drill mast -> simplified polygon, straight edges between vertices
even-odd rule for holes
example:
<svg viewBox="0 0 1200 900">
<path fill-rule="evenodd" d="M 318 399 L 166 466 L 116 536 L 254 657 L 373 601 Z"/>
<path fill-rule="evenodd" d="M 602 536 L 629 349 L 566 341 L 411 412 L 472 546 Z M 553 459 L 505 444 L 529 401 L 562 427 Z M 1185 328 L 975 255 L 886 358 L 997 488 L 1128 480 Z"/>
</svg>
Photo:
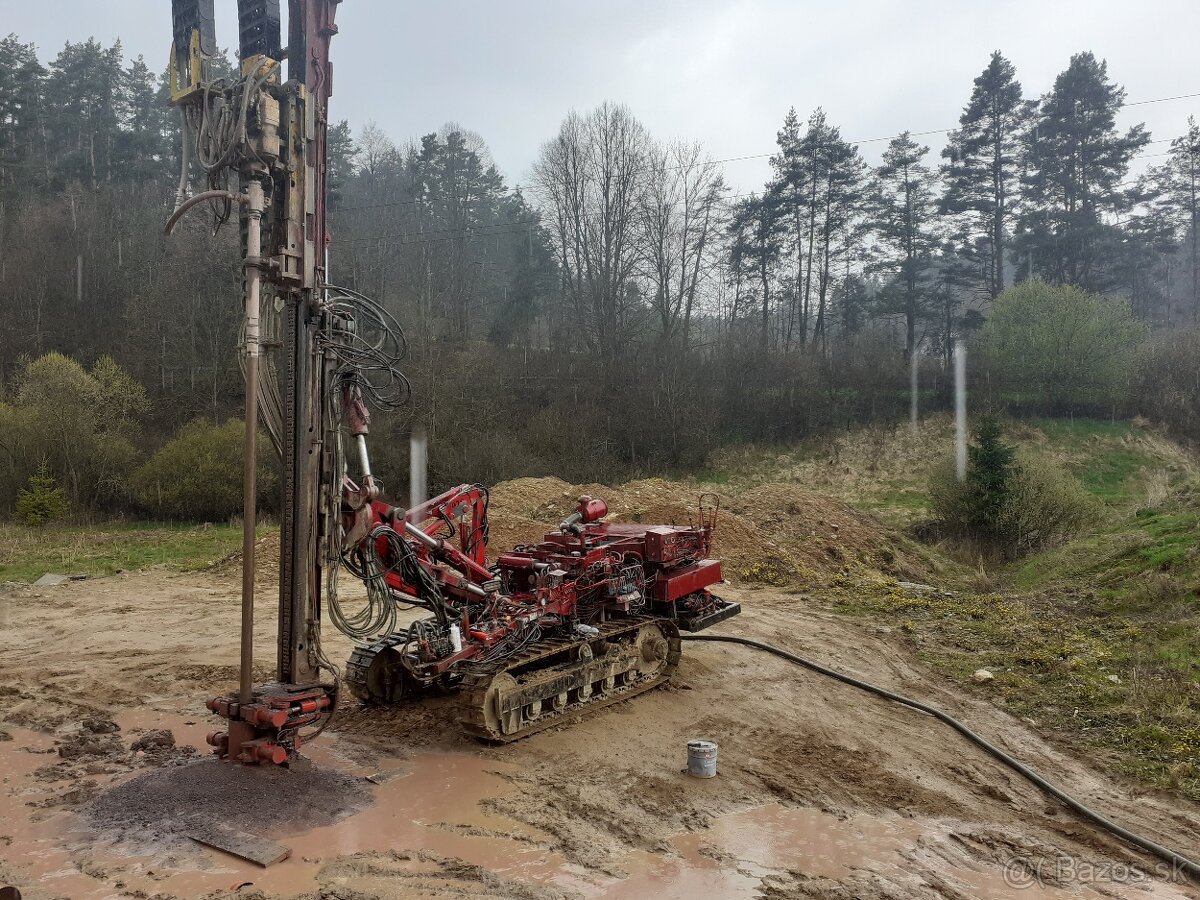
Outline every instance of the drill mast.
<svg viewBox="0 0 1200 900">
<path fill-rule="evenodd" d="M 170 61 L 171 100 L 181 111 L 183 123 L 182 173 L 175 212 L 168 223 L 168 232 L 187 210 L 208 202 L 219 228 L 238 204 L 244 262 L 244 322 L 247 447 L 243 561 L 241 685 L 238 697 L 212 700 L 209 707 L 230 720 L 229 733 L 210 736 L 217 749 L 230 758 L 248 762 L 284 759 L 303 739 L 302 729 L 323 723 L 335 703 L 335 686 L 320 683 L 320 630 L 325 540 L 338 526 L 323 498 L 331 491 L 330 479 L 339 478 L 324 406 L 333 379 L 334 357 L 321 349 L 320 335 L 330 327 L 326 293 L 326 140 L 332 80 L 329 52 L 338 0 L 290 0 L 288 46 L 282 48 L 280 0 L 239 0 L 239 73 L 234 79 L 216 79 L 211 72 L 216 43 L 213 0 L 172 0 L 174 42 Z M 254 591 L 256 437 L 260 409 L 263 423 L 283 461 L 276 684 L 252 686 Z M 188 197 L 194 167 L 203 171 L 209 189 Z M 288 69 L 286 82 L 280 75 L 285 57 Z"/>
</svg>

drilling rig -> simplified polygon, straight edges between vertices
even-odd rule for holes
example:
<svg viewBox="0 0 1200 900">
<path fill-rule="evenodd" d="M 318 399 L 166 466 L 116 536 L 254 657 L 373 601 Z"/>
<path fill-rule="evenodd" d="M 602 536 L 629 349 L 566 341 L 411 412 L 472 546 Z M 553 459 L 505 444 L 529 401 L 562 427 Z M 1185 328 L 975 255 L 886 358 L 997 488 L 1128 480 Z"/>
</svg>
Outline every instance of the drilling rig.
<svg viewBox="0 0 1200 900">
<path fill-rule="evenodd" d="M 604 499 L 582 496 L 575 511 L 540 541 L 488 556 L 488 489 L 464 483 L 405 510 L 385 502 L 367 450 L 372 412 L 402 407 L 410 392 L 401 367 L 406 350 L 401 326 L 380 302 L 328 281 L 326 136 L 333 75 L 329 54 L 339 0 L 289 0 L 287 47 L 282 45 L 280 0 L 238 0 L 239 68 L 218 76 L 214 0 L 172 0 L 173 38 L 169 70 L 170 96 L 182 119 L 181 175 L 168 235 L 188 211 L 207 208 L 215 230 L 237 216 L 243 260 L 243 353 L 246 434 L 240 679 L 238 695 L 211 699 L 207 706 L 229 724 L 208 737 L 218 756 L 239 763 L 285 763 L 332 720 L 342 683 L 361 703 L 407 703 L 432 686 L 456 689 L 462 729 L 487 741 L 508 742 L 655 687 L 668 679 L 680 659 L 679 629 L 698 631 L 741 611 L 709 590 L 722 580 L 720 562 L 710 556 L 721 503 L 712 494 L 701 495 L 690 525 L 608 524 Z M 274 682 L 253 684 L 257 437 L 260 421 L 281 459 L 282 480 L 277 662 Z M 321 641 L 323 614 L 358 643 L 343 672 L 325 655 Z M 342 571 L 364 582 L 367 600 L 352 612 L 338 595 Z"/>
</svg>

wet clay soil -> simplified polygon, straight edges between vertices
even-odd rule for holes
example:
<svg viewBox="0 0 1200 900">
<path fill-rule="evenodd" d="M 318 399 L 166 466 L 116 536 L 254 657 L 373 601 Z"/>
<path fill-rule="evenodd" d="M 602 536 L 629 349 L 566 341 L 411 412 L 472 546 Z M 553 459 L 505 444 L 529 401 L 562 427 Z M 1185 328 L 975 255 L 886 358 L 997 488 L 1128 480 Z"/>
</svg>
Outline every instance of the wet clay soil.
<svg viewBox="0 0 1200 900">
<path fill-rule="evenodd" d="M 1138 875 L 1153 863 L 1085 825 L 927 719 L 740 648 L 690 644 L 671 686 L 507 747 L 487 747 L 459 736 L 445 696 L 392 710 L 347 707 L 292 771 L 259 773 L 218 766 L 207 757 L 203 734 L 216 726 L 202 703 L 236 684 L 238 588 L 234 577 L 147 573 L 9 593 L 7 626 L 0 635 L 0 740 L 0 884 L 17 884 L 27 898 L 231 897 L 682 897 L 1200 897 L 1189 883 Z M 722 629 L 768 640 L 945 707 L 1090 803 L 1163 843 L 1200 856 L 1196 807 L 1176 798 L 1139 794 L 1042 740 L 1022 723 L 928 678 L 882 631 L 838 618 L 802 596 L 728 589 L 747 611 Z M 188 817 L 214 814 L 291 847 L 292 857 L 266 870 L 185 839 Z M 687 740 L 697 736 L 720 744 L 720 776 L 702 781 L 682 775 Z M 1033 886 L 1011 879 L 1013 860 L 1071 860 Z M 260 659 L 271 662 L 274 630 L 268 617 L 256 632 Z M 331 656 L 345 657 L 348 645 L 330 637 Z"/>
</svg>

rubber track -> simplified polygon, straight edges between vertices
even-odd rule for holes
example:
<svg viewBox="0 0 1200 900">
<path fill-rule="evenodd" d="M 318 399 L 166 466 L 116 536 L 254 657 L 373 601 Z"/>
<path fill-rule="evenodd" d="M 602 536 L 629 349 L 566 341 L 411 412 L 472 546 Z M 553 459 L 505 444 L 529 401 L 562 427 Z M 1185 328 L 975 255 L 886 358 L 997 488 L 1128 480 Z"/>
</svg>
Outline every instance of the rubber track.
<svg viewBox="0 0 1200 900">
<path fill-rule="evenodd" d="M 600 628 L 601 633 L 587 641 L 608 639 L 650 624 L 660 625 L 668 642 L 667 661 L 661 674 L 653 680 L 616 688 L 602 697 L 593 697 L 582 703 L 574 702 L 560 711 L 544 710 L 537 721 L 512 734 L 497 734 L 488 727 L 484 713 L 484 705 L 491 682 L 498 675 L 533 664 L 546 663 L 553 656 L 564 653 L 584 642 L 567 638 L 543 640 L 494 666 L 467 674 L 460 689 L 458 705 L 460 725 L 466 734 L 494 743 L 509 743 L 559 724 L 566 718 L 577 713 L 598 710 L 645 692 L 668 681 L 678 664 L 681 653 L 681 643 L 678 629 L 671 620 L 657 616 L 641 616 L 634 619 L 625 619 L 604 623 Z"/>
<path fill-rule="evenodd" d="M 352 695 L 364 702 L 377 699 L 371 697 L 367 683 L 367 673 L 376 656 L 385 649 L 392 648 L 404 642 L 407 634 L 400 632 L 388 635 L 367 645 L 356 646 L 349 657 L 344 674 L 344 679 Z"/>
</svg>

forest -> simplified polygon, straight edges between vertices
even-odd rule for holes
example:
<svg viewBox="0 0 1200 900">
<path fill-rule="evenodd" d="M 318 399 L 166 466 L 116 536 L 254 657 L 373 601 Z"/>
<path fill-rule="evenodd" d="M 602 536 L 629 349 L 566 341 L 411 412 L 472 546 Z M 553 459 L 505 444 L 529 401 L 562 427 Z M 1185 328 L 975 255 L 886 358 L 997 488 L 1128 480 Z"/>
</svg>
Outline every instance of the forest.
<svg viewBox="0 0 1200 900">
<path fill-rule="evenodd" d="M 557 134 L 529 136 L 538 149 L 530 173 L 498 172 L 483 136 L 453 122 L 412 138 L 391 136 L 388 123 L 330 127 L 330 280 L 378 298 L 406 329 L 412 401 L 402 413 L 378 417 L 371 442 L 385 478 L 405 472 L 409 431 L 419 424 L 430 434 L 431 485 L 551 473 L 575 482 L 700 469 L 713 449 L 745 441 L 767 445 L 861 423 L 894 421 L 908 415 L 910 371 L 917 369 L 922 412 L 948 406 L 954 347 L 968 352 L 974 403 L 997 411 L 1149 417 L 1188 441 L 1200 438 L 1200 127 L 1190 116 L 1169 136 L 1116 125 L 1127 96 L 1104 62 L 1087 51 L 1074 54 L 1052 84 L 1029 88 L 998 51 L 964 90 L 962 111 L 939 157 L 909 131 L 889 138 L 878 166 L 822 111 L 782 110 L 768 182 L 751 194 L 734 193 L 717 161 L 697 142 L 659 140 L 620 102 L 565 114 Z M 195 219 L 196 240 L 162 236 L 180 178 L 179 127 L 159 72 L 93 40 L 67 44 L 50 60 L 13 34 L 0 45 L 0 445 L 8 459 L 0 480 L 0 512 L 9 511 L 31 478 L 52 479 L 73 511 L 172 517 L 181 509 L 151 476 L 170 460 L 180 481 L 220 471 L 236 480 L 236 431 L 227 427 L 241 412 L 237 227 Z M 221 446 L 233 464 L 203 468 Z"/>
</svg>

